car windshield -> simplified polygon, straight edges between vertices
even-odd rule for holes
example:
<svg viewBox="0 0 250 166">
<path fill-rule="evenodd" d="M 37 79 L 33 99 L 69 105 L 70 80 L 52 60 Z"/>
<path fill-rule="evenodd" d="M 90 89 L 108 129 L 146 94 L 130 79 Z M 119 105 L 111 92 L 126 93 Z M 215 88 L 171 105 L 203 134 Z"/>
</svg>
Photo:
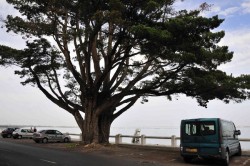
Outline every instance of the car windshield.
<svg viewBox="0 0 250 166">
<path fill-rule="evenodd" d="M 215 122 L 213 121 L 204 121 L 200 122 L 202 121 L 196 122 L 198 121 L 195 121 L 191 122 L 186 122 L 185 125 L 184 131 L 185 135 L 194 136 L 201 136 L 210 135 L 214 135 L 216 130 L 215 129 Z"/>
</svg>

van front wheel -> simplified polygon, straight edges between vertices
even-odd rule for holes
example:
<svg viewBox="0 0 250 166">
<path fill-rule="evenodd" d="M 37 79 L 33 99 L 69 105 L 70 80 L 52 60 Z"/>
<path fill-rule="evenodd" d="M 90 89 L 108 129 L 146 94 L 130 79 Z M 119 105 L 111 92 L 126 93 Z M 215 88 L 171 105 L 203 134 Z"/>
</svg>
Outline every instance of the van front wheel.
<svg viewBox="0 0 250 166">
<path fill-rule="evenodd" d="M 225 163 L 223 165 L 225 166 L 229 166 L 229 154 L 228 149 L 225 154 L 225 158 L 223 162 Z"/>
</svg>

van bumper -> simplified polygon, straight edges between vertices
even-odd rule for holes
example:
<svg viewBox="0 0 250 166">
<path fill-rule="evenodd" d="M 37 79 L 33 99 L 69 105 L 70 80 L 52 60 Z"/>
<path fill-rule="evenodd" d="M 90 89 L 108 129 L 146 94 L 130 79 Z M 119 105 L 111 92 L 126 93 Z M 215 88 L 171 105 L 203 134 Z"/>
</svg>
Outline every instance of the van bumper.
<svg viewBox="0 0 250 166">
<path fill-rule="evenodd" d="M 185 147 L 181 147 L 180 152 L 182 157 L 197 158 L 195 157 L 202 158 L 210 158 L 223 159 L 225 155 L 222 155 L 226 152 L 220 148 L 193 148 Z"/>
<path fill-rule="evenodd" d="M 196 158 L 202 158 L 206 159 L 207 158 L 222 159 L 222 155 L 219 154 L 215 155 L 207 155 L 195 154 L 191 154 L 185 153 L 180 155 L 183 157 Z"/>
</svg>

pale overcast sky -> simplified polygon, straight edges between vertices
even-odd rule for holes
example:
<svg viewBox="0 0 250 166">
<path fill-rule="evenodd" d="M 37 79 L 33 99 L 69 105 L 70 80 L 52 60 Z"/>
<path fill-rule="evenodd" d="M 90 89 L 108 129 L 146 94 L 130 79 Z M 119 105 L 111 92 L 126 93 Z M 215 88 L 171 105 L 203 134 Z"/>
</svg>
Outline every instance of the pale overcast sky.
<svg viewBox="0 0 250 166">
<path fill-rule="evenodd" d="M 151 127 L 178 126 L 181 119 L 205 117 L 218 117 L 234 121 L 237 126 L 250 126 L 250 101 L 246 101 L 242 103 L 238 104 L 233 103 L 229 104 L 225 104 L 220 101 L 212 101 L 208 104 L 208 108 L 199 107 L 195 100 L 181 96 L 179 98 L 169 101 L 164 98 L 150 98 L 148 103 L 144 104 L 140 104 L 140 100 L 128 111 L 115 120 L 112 126 L 115 127 L 136 127 L 134 128 Z M 36 88 L 28 86 L 23 87 L 20 83 L 21 79 L 14 74 L 14 68 L 0 68 L 0 125 L 12 124 L 19 125 L 51 125 L 76 126 L 74 118 L 68 113 L 52 103 Z M 221 66 L 221 69 L 233 75 L 250 74 L 250 0 L 225 0 L 221 1 L 215 0 L 209 0 L 208 3 L 212 5 L 210 10 L 202 14 L 206 16 L 218 15 L 225 20 L 218 30 L 225 30 L 226 34 L 225 38 L 221 41 L 220 45 L 228 45 L 230 50 L 234 52 L 234 57 L 232 62 L 224 66 Z M 18 48 L 22 48 L 26 45 L 19 36 L 15 34 L 7 34 L 4 29 L 0 29 L 0 44 Z M 196 8 L 205 1 L 197 0 L 185 0 L 174 5 L 177 7 L 191 9 Z M 4 18 L 8 14 L 13 14 L 17 13 L 3 0 L 0 0 L 0 17 Z"/>
</svg>

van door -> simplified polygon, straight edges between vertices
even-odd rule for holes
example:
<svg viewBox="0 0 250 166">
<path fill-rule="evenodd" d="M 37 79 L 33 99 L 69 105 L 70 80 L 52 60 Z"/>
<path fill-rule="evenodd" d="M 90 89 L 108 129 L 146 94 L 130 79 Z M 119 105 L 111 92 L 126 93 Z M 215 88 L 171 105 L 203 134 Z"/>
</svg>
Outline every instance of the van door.
<svg viewBox="0 0 250 166">
<path fill-rule="evenodd" d="M 183 121 L 181 127 L 182 125 L 181 134 L 181 141 L 184 148 L 184 151 L 187 152 L 193 153 L 197 153 L 200 146 L 199 143 L 198 132 L 198 128 L 199 124 L 198 121 Z"/>
<path fill-rule="evenodd" d="M 219 144 L 218 128 L 218 124 L 217 120 L 201 119 L 194 119 L 196 120 L 188 121 L 188 120 L 183 122 L 182 127 L 182 134 L 181 132 L 182 139 L 182 143 L 184 150 L 184 152 L 189 153 L 197 153 L 197 155 L 207 156 L 210 155 L 214 155 L 218 154 Z"/>
<path fill-rule="evenodd" d="M 199 139 L 200 147 L 200 155 L 216 155 L 220 152 L 218 151 L 219 147 L 219 134 L 218 121 L 216 120 L 201 120 L 199 124 L 200 130 L 200 135 Z"/>
</svg>

